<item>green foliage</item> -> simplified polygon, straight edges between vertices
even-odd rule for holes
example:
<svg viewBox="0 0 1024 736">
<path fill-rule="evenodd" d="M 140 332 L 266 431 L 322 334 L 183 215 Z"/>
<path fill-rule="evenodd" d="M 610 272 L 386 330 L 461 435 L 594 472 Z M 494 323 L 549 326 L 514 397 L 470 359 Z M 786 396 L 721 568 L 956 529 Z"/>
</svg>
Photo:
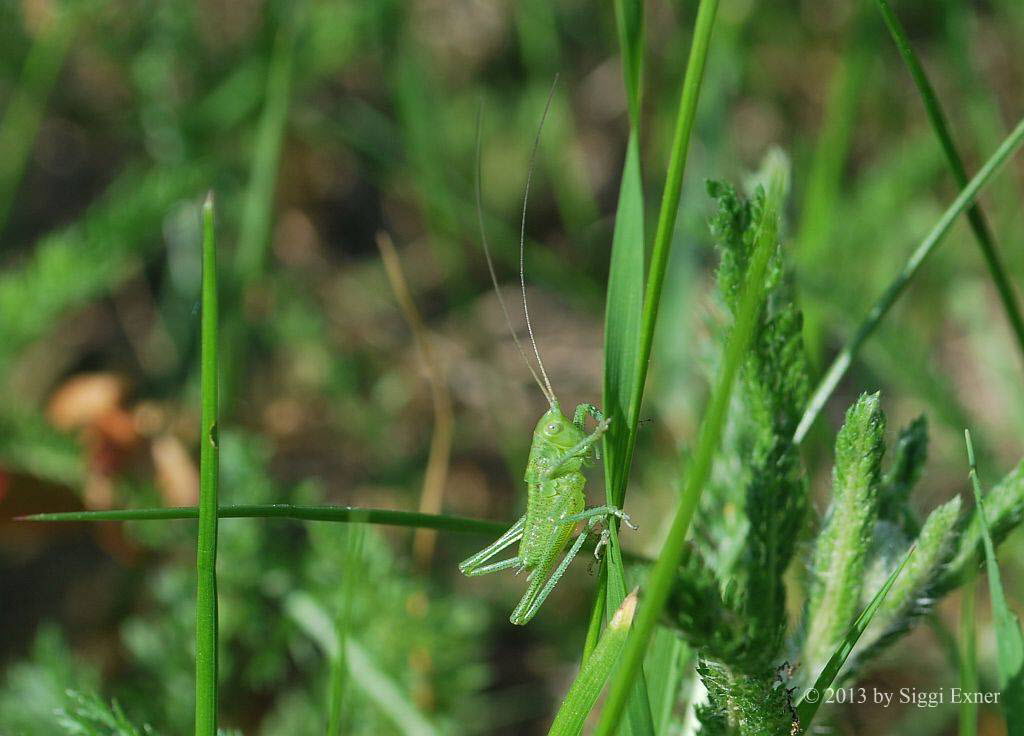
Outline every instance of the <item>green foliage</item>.
<svg viewBox="0 0 1024 736">
<path fill-rule="evenodd" d="M 767 268 L 763 272 L 765 300 L 758 313 L 755 335 L 740 374 L 737 390 L 729 410 L 728 429 L 718 466 L 729 470 L 718 472 L 698 522 L 706 537 L 725 536 L 735 531 L 719 529 L 726 504 L 735 503 L 743 510 L 745 532 L 735 559 L 719 560 L 718 570 L 706 562 L 704 550 L 691 548 L 678 571 L 668 605 L 668 619 L 702 656 L 701 674 L 709 693 L 709 705 L 702 710 L 706 734 L 728 727 L 748 734 L 788 731 L 793 718 L 788 694 L 780 682 L 775 663 L 783 643 L 786 627 L 784 575 L 792 558 L 807 506 L 805 481 L 792 437 L 809 385 L 801 333 L 801 319 L 784 269 L 778 243 L 773 241 Z M 710 183 L 707 191 L 718 200 L 718 211 L 711 226 L 722 255 L 717 279 L 723 300 L 734 316 L 739 308 L 744 283 L 749 281 L 754 250 L 770 211 L 766 211 L 764 190 L 759 188 L 751 200 L 744 199 L 728 184 Z"/>
<path fill-rule="evenodd" d="M 941 572 L 949 556 L 955 536 L 955 526 L 961 510 L 961 498 L 957 496 L 931 512 L 925 521 L 914 543 L 914 553 L 906 563 L 901 574 L 878 609 L 870 626 L 861 637 L 859 658 L 865 662 L 875 656 L 881 648 L 906 632 L 919 616 L 929 609 L 931 601 L 928 597 L 930 587 Z M 897 549 L 881 550 L 877 542 L 884 534 L 884 520 L 876 525 L 873 564 L 867 575 L 861 602 L 867 606 L 866 593 L 880 587 L 879 583 L 895 569 L 898 561 L 906 556 L 910 543 L 901 536 Z M 859 670 L 859 665 L 855 662 L 850 669 Z"/>
<path fill-rule="evenodd" d="M 68 434 L 55 430 L 38 412 L 6 407 L 0 415 L 0 462 L 7 469 L 20 471 L 61 483 L 76 486 L 81 483 L 84 469 L 81 448 Z"/>
<path fill-rule="evenodd" d="M 482 716 L 475 694 L 488 681 L 488 669 L 479 663 L 485 621 L 480 603 L 439 596 L 427 581 L 405 575 L 384 538 L 367 529 L 355 577 L 345 572 L 352 556 L 350 535 L 335 524 L 312 523 L 302 532 L 290 522 L 271 519 L 235 519 L 222 522 L 218 537 L 218 577 L 221 702 L 222 721 L 233 722 L 241 716 L 232 705 L 246 702 L 257 693 L 277 692 L 259 733 L 312 733 L 324 731 L 329 716 L 325 693 L 330 681 L 332 663 L 312 648 L 310 635 L 285 614 L 290 596 L 306 595 L 325 612 L 328 630 L 334 615 L 347 616 L 346 629 L 381 676 L 394 683 L 406 701 L 429 705 L 428 718 L 443 733 L 459 732 L 459 723 Z M 166 642 L 189 642 L 194 632 L 194 560 L 189 553 L 190 537 L 178 525 L 171 536 L 157 524 L 137 523 L 129 527 L 132 536 L 152 552 L 165 554 L 173 561 L 146 575 L 140 597 L 148 603 L 125 620 L 120 631 L 132 667 L 112 684 L 120 702 L 132 704 L 132 720 L 149 722 L 162 734 L 187 733 L 192 727 L 193 654 L 187 646 L 168 647 Z M 267 468 L 268 450 L 263 442 L 237 431 L 220 432 L 221 481 L 226 497 L 243 494 L 248 501 L 291 501 L 308 504 L 322 501 L 322 490 L 308 483 L 291 489 L 274 482 Z M 365 689 L 347 687 L 343 715 L 346 733 L 384 734 L 401 732 Z M 75 670 L 50 685 L 55 698 L 39 698 L 41 724 L 52 724 L 52 711 L 64 704 L 61 694 L 68 688 L 84 690 L 94 681 Z M 311 681 L 293 682 L 295 669 L 310 673 Z M 24 733 L 48 736 L 52 726 Z M 48 656 L 45 667 L 60 670 Z M 9 689 L 0 691 L 0 706 Z"/>
<path fill-rule="evenodd" d="M 700 512 L 698 540 L 685 554 L 669 599 L 667 622 L 684 636 L 701 657 L 698 671 L 709 693 L 709 703 L 698 710 L 704 733 L 787 733 L 796 721 L 787 686 L 777 669 L 785 648 L 787 628 L 785 577 L 805 522 L 808 505 L 802 465 L 792 438 L 810 389 L 800 319 L 780 250 L 776 250 L 766 277 L 767 298 L 731 409 L 727 433 L 710 494 Z M 909 502 L 927 456 L 927 423 L 920 417 L 899 433 L 889 468 L 883 468 L 885 421 L 878 394 L 864 395 L 850 408 L 837 437 L 831 502 L 812 551 L 804 621 L 793 644 L 801 651 L 796 681 L 810 685 L 821 671 L 827 679 L 855 677 L 885 647 L 906 633 L 933 601 L 936 583 L 949 573 L 947 565 L 962 530 L 973 526 L 961 520 L 959 497 L 933 510 L 922 525 L 916 520 Z M 711 227 L 721 250 L 718 287 L 726 307 L 735 310 L 765 197 L 760 191 L 748 201 L 727 184 L 708 185 L 719 206 Z M 1019 509 L 1002 492 L 997 497 L 1008 512 L 1007 529 Z"/>
<path fill-rule="evenodd" d="M 184 197 L 193 196 L 204 181 L 208 181 L 209 170 L 203 164 L 189 164 L 176 167 L 157 167 L 148 171 L 128 170 L 112 185 L 103 200 L 95 205 L 77 222 L 42 239 L 19 269 L 0 274 L 0 314 L 18 314 L 18 319 L 4 320 L 0 326 L 0 375 L 6 372 L 15 358 L 30 342 L 43 336 L 65 312 L 107 293 L 139 264 L 133 260 L 154 250 L 161 242 L 153 236 L 168 212 Z"/>
<path fill-rule="evenodd" d="M 928 427 L 926 418 L 922 415 L 913 420 L 909 425 L 901 430 L 893 450 L 893 459 L 881 482 L 878 492 L 878 516 L 880 520 L 890 522 L 898 526 L 907 536 L 918 533 L 919 525 L 909 504 L 910 493 L 920 478 L 927 458 L 928 446 Z"/>
<path fill-rule="evenodd" d="M 791 693 L 782 677 L 782 670 L 771 669 L 758 674 L 739 674 L 722 665 L 703 660 L 697 668 L 708 691 L 708 703 L 699 709 L 698 717 L 702 725 L 701 736 L 728 736 L 733 733 L 746 734 L 776 734 L 783 735 L 792 733 L 796 719 Z"/>
<path fill-rule="evenodd" d="M 710 656 L 746 671 L 760 672 L 769 667 L 783 640 L 786 621 L 783 576 L 791 560 L 807 506 L 805 483 L 792 435 L 808 392 L 809 381 L 801 334 L 801 315 L 794 303 L 791 285 L 782 266 L 781 252 L 776 247 L 766 275 L 766 296 L 754 341 L 740 375 L 738 389 L 731 406 L 727 432 L 712 487 L 698 521 L 705 534 L 721 543 L 736 545 L 735 557 L 719 558 L 716 575 L 700 561 L 704 554 L 715 555 L 713 550 L 694 552 L 679 573 L 693 580 L 687 585 L 677 585 L 675 590 L 690 589 L 684 595 L 704 597 L 703 604 L 692 609 L 688 604 L 674 606 L 678 612 L 693 611 L 717 630 L 694 634 L 689 640 Z M 718 212 L 710 224 L 721 253 L 718 281 L 720 294 L 730 311 L 735 311 L 764 209 L 764 191 L 759 189 L 751 200 L 740 197 L 730 184 L 711 182 L 707 191 L 718 200 Z M 742 521 L 728 526 L 727 504 L 742 509 Z M 730 580 L 723 599 L 718 580 Z"/>
<path fill-rule="evenodd" d="M 71 688 L 94 689 L 99 681 L 97 672 L 75 659 L 58 628 L 51 623 L 40 627 L 27 658 L 7 668 L 0 693 L 0 732 L 14 736 L 48 736 L 53 733 L 53 714 L 67 703 L 67 693 Z"/>
<path fill-rule="evenodd" d="M 73 691 L 69 691 L 67 695 L 70 704 L 57 711 L 56 716 L 57 722 L 68 736 L 155 736 L 155 732 L 148 724 L 138 727 L 131 723 L 116 700 L 108 704 L 97 696 Z"/>
</svg>

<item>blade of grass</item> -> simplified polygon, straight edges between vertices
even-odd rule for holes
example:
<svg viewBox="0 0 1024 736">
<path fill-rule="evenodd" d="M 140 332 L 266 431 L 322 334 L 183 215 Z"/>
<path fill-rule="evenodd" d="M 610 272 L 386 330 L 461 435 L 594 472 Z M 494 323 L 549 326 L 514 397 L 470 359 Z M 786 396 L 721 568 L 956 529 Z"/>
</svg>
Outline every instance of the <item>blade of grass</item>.
<svg viewBox="0 0 1024 736">
<path fill-rule="evenodd" d="M 215 736 L 217 729 L 217 597 L 216 564 L 218 520 L 218 443 L 217 432 L 218 396 L 218 314 L 214 206 L 211 192 L 203 204 L 201 351 L 200 501 L 198 511 L 195 686 L 195 732 L 197 736 Z"/>
<path fill-rule="evenodd" d="M 303 521 L 318 521 L 342 523 L 365 523 L 379 525 L 431 529 L 450 532 L 493 536 L 508 530 L 511 522 L 498 522 L 445 515 L 434 515 L 417 512 L 330 505 L 245 504 L 241 505 L 221 505 L 218 510 L 218 518 L 276 518 Z M 199 518 L 198 507 L 172 507 L 168 508 L 117 509 L 97 511 L 52 512 L 16 517 L 16 521 L 68 523 L 73 522 L 185 520 Z M 636 563 L 651 563 L 650 559 L 626 552 L 623 556 Z M 591 551 L 595 544 L 589 541 L 582 549 Z"/>
<path fill-rule="evenodd" d="M 267 73 L 263 110 L 257 126 L 247 187 L 244 198 L 238 241 L 234 256 L 234 267 L 229 284 L 232 294 L 237 294 L 247 286 L 260 280 L 264 272 L 273 224 L 274 198 L 289 107 L 296 43 L 305 4 L 299 2 L 277 31 Z M 233 404 L 244 368 L 247 325 L 241 313 L 234 309 L 225 319 L 223 356 L 224 372 L 221 400 L 228 411 Z M 235 300 L 238 306 L 243 301 L 239 296 Z"/>
<path fill-rule="evenodd" d="M 615 505 L 617 489 L 625 485 L 625 475 L 628 471 L 625 454 L 628 444 L 629 426 L 625 420 L 628 415 L 630 391 L 636 380 L 635 357 L 639 346 L 644 249 L 643 197 L 637 133 L 635 129 L 630 133 L 616 214 L 606 302 L 605 333 L 604 407 L 606 415 L 614 419 L 606 432 L 604 457 L 607 500 L 610 505 Z M 617 608 L 621 599 L 610 608 Z"/>
<path fill-rule="evenodd" d="M 8 102 L 0 127 L 0 232 L 5 228 L 17 189 L 22 178 L 42 120 L 45 103 L 56 81 L 66 55 L 78 21 L 84 12 L 70 3 L 58 3 L 53 7 L 54 17 L 50 19 L 31 45 L 17 86 Z"/>
<path fill-rule="evenodd" d="M 979 680 L 977 670 L 975 616 L 976 578 L 973 578 L 962 587 L 962 595 L 960 625 L 960 643 L 958 660 L 960 685 L 963 692 L 979 692 Z M 966 699 L 959 707 L 959 736 L 978 736 L 978 706 L 970 699 Z"/>
<path fill-rule="evenodd" d="M 864 342 L 870 337 L 909 284 L 925 260 L 948 232 L 958 216 L 972 204 L 981 190 L 1000 169 L 1024 141 L 1024 118 L 1015 128 L 950 205 L 936 224 L 911 255 L 907 262 L 875 304 L 830 367 L 813 394 L 794 434 L 794 441 L 799 444 L 804 438 L 826 402 L 848 369 Z"/>
<path fill-rule="evenodd" d="M 645 674 L 650 684 L 652 714 L 655 726 L 655 733 L 659 736 L 668 736 L 672 731 L 674 713 L 679 700 L 684 678 L 689 671 L 690 653 L 686 643 L 680 636 L 666 628 L 661 628 L 655 632 L 650 655 L 644 664 Z"/>
<path fill-rule="evenodd" d="M 630 393 L 625 412 L 625 426 L 612 429 L 612 436 L 606 446 L 606 494 L 610 505 L 622 507 L 636 441 L 637 429 L 663 284 L 678 211 L 683 177 L 718 0 L 700 0 L 689 58 L 681 89 L 681 95 L 662 200 L 641 312 L 639 345 L 633 355 L 633 369 L 626 369 L 608 355 L 610 325 L 606 325 L 606 381 L 605 406 L 608 410 L 618 405 L 608 391 L 611 366 L 621 378 L 629 378 L 631 383 L 614 386 L 614 399 Z M 639 84 L 640 62 L 633 59 L 640 54 L 632 47 L 640 45 L 639 34 L 643 23 L 635 16 L 643 10 L 632 3 L 629 8 L 616 6 L 616 11 L 626 67 L 624 72 L 631 109 L 639 112 Z M 596 644 L 606 602 L 625 594 L 625 582 L 613 592 L 608 584 L 608 567 L 604 566 L 584 650 L 585 656 Z M 619 278 L 614 262 L 609 277 L 609 309 L 611 304 L 613 280 Z M 616 452 L 610 441 L 618 437 L 624 437 L 621 449 Z M 617 359 L 626 361 L 630 356 L 622 354 Z M 640 220 L 641 254 L 643 228 Z M 619 212 L 615 224 L 619 228 Z"/>
<path fill-rule="evenodd" d="M 876 55 L 869 35 L 863 32 L 863 12 L 858 12 L 852 20 L 843 54 L 830 80 L 824 118 L 808 171 L 805 194 L 800 207 L 801 216 L 793 250 L 801 273 L 813 274 L 821 260 L 828 257 L 828 247 L 837 219 L 837 209 L 842 189 L 844 166 L 847 160 L 858 107 L 863 97 L 862 93 L 870 63 Z M 822 360 L 822 308 L 803 299 L 804 337 L 807 353 L 816 370 Z"/>
<path fill-rule="evenodd" d="M 750 346 L 764 297 L 766 270 L 777 241 L 777 218 L 781 186 L 776 180 L 772 186 L 766 201 L 764 218 L 751 259 L 748 275 L 734 325 L 725 350 L 721 370 L 702 424 L 697 446 L 687 475 L 684 489 L 665 543 L 649 577 L 647 590 L 634 630 L 630 636 L 619 668 L 612 682 L 596 733 L 600 736 L 615 734 L 635 678 L 639 675 L 648 643 L 665 605 L 682 554 L 689 525 L 711 471 L 712 463 L 720 441 L 735 378 Z"/>
<path fill-rule="evenodd" d="M 636 371 L 631 390 L 627 420 L 628 435 L 622 470 L 612 500 L 615 505 L 621 507 L 636 442 L 637 429 L 662 291 L 678 212 L 684 171 L 700 93 L 711 35 L 719 0 L 701 0 L 697 13 L 692 44 L 683 83 L 664 190 L 662 198 L 644 295 L 640 334 L 640 346 L 636 356 Z"/>
<path fill-rule="evenodd" d="M 443 530 L 447 531 L 490 535 L 506 531 L 510 524 L 469 518 L 404 511 L 343 506 L 303 506 L 287 504 L 263 505 L 222 505 L 218 510 L 218 518 L 284 518 L 296 520 L 362 523 Z M 158 520 L 195 519 L 200 515 L 197 507 L 176 507 L 171 508 L 116 509 L 99 511 L 76 511 L 37 514 L 20 518 L 26 521 L 49 522 L 139 521 Z"/>
<path fill-rule="evenodd" d="M 400 733 L 412 736 L 438 736 L 439 733 L 430 722 L 404 694 L 397 683 L 375 664 L 367 651 L 350 637 L 346 641 L 346 659 L 352 680 L 394 724 Z"/>
<path fill-rule="evenodd" d="M 321 648 L 329 658 L 343 657 L 351 682 L 362 690 L 369 698 L 394 725 L 399 733 L 420 736 L 435 736 L 438 732 L 429 721 L 408 698 L 398 684 L 375 664 L 370 654 L 352 636 L 339 640 L 332 618 L 319 602 L 306 592 L 297 591 L 288 595 L 284 604 L 285 611 Z"/>
<path fill-rule="evenodd" d="M 968 176 L 962 159 L 953 141 L 948 122 L 922 64 L 912 48 L 903 26 L 886 0 L 875 0 L 877 6 L 902 58 L 906 64 L 921 97 L 928 117 L 942 148 L 956 183 L 962 189 L 968 185 Z M 1012 285 L 999 256 L 994 239 L 979 204 L 975 203 L 968 208 L 966 216 L 990 273 L 1017 343 L 1018 350 L 1024 358 L 1024 320 Z"/>
<path fill-rule="evenodd" d="M 643 3 L 637 0 L 616 0 L 614 4 L 616 23 L 622 57 L 622 65 L 632 131 L 639 134 L 642 93 L 643 63 L 643 44 L 644 24 Z"/>
<path fill-rule="evenodd" d="M 336 641 L 343 641 L 348 636 L 352 615 L 352 605 L 357 587 L 360 583 L 362 567 L 360 563 L 365 527 L 357 523 L 349 528 L 346 540 L 346 550 L 341 589 L 339 593 L 340 606 L 334 618 L 334 625 Z M 346 683 L 347 665 L 345 648 L 336 646 L 330 661 L 327 736 L 337 736 L 342 733 L 342 718 Z"/>
<path fill-rule="evenodd" d="M 997 647 L 997 660 L 1000 689 L 1003 695 L 1001 702 L 1009 735 L 1013 736 L 1024 733 L 1024 638 L 1018 618 L 1008 605 L 1002 583 L 993 541 L 986 518 L 972 440 L 969 430 L 965 430 L 965 439 L 967 447 L 971 483 L 981 524 Z"/>
<path fill-rule="evenodd" d="M 443 367 L 432 349 L 432 338 L 423 321 L 404 275 L 398 253 L 388 234 L 381 231 L 376 240 L 390 285 L 411 332 L 430 387 L 433 415 L 433 426 L 427 464 L 422 484 L 419 509 L 422 513 L 435 514 L 440 511 L 449 468 L 454 423 L 451 398 Z M 413 558 L 421 569 L 428 567 L 433 556 L 436 532 L 423 529 L 417 531 L 413 541 Z"/>
<path fill-rule="evenodd" d="M 637 595 L 635 589 L 623 602 L 610 621 L 592 654 L 586 659 L 568 692 L 551 725 L 548 736 L 576 736 L 581 733 L 586 719 L 594 705 L 624 646 L 631 626 L 637 601 Z"/>
<path fill-rule="evenodd" d="M 614 419 L 605 438 L 605 481 L 607 502 L 613 505 L 617 487 L 624 487 L 628 470 L 626 451 L 630 429 L 627 421 L 629 396 L 636 381 L 636 361 L 641 323 L 645 234 L 643 189 L 639 139 L 642 89 L 643 30 L 643 3 L 638 0 L 615 0 L 615 10 L 622 57 L 623 74 L 629 105 L 630 129 L 615 218 L 606 302 L 604 396 L 603 401 L 606 415 Z M 602 570 L 605 612 L 618 610 L 626 595 L 625 575 L 622 563 L 617 524 L 611 524 L 606 566 Z M 636 680 L 627 711 L 627 734 L 653 736 L 653 725 L 645 679 L 642 674 Z M 585 648 L 583 659 L 584 667 L 588 666 L 591 652 Z M 603 615 L 591 619 L 600 626 Z M 596 629 L 592 638 L 588 633 L 587 641 L 592 644 L 596 636 Z M 603 604 L 595 600 L 595 608 L 600 609 Z"/>
<path fill-rule="evenodd" d="M 235 256 L 235 276 L 242 285 L 258 278 L 263 271 L 269 239 L 273 210 L 273 199 L 288 111 L 297 35 L 299 31 L 299 9 L 293 17 L 287 19 L 277 33 L 267 75 L 264 107 L 257 128 L 248 186 L 245 196 L 239 238 Z"/>
<path fill-rule="evenodd" d="M 801 732 L 806 733 L 821 703 L 823 694 L 833 683 L 863 632 L 868 626 L 891 588 L 915 551 L 912 547 L 901 563 L 889 576 L 884 584 L 853 623 L 845 637 L 831 657 L 811 688 L 808 692 L 816 692 L 817 697 L 807 699 L 806 694 L 796 708 Z"/>
</svg>

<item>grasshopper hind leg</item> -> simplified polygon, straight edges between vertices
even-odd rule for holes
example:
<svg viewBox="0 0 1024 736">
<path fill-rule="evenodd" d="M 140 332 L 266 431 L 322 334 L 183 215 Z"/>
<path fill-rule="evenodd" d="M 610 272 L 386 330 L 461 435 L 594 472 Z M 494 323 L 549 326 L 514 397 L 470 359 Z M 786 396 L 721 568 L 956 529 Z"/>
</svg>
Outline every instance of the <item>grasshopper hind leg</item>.
<svg viewBox="0 0 1024 736">
<path fill-rule="evenodd" d="M 510 616 L 510 622 L 517 625 L 524 625 L 532 619 L 565 572 L 572 561 L 578 554 L 586 539 L 598 522 L 597 517 L 592 517 L 588 522 L 587 530 L 579 534 L 569 550 L 551 574 L 547 576 L 546 571 L 551 569 L 557 556 L 558 550 L 546 557 L 544 561 L 531 572 L 532 581 L 529 587 Z"/>
<path fill-rule="evenodd" d="M 494 542 L 475 554 L 459 563 L 459 568 L 462 573 L 468 576 L 481 575 L 513 567 L 520 562 L 518 556 L 498 563 L 485 564 L 505 549 L 519 541 L 522 537 L 525 526 L 526 516 L 524 515 L 519 519 L 500 537 Z"/>
</svg>

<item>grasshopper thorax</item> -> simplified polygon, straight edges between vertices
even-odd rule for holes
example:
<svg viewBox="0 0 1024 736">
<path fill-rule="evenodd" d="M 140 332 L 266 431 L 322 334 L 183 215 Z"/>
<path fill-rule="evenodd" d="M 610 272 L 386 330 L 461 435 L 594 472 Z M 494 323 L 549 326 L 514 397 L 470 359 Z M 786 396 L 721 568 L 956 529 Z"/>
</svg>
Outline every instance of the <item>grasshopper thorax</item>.
<svg viewBox="0 0 1024 736">
<path fill-rule="evenodd" d="M 582 452 L 578 457 L 567 458 L 566 453 L 576 447 L 586 436 L 582 429 L 562 413 L 557 402 L 552 402 L 551 407 L 539 420 L 535 429 L 525 479 L 529 483 L 540 482 L 549 471 L 557 465 L 559 469 L 558 475 L 568 472 L 578 472 L 586 459 L 587 451 Z"/>
</svg>

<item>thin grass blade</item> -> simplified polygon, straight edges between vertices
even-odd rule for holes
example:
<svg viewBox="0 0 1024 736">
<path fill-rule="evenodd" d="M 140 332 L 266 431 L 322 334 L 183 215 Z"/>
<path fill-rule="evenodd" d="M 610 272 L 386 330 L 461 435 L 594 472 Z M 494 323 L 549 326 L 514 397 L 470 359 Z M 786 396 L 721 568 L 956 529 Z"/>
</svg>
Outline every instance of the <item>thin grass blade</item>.
<svg viewBox="0 0 1024 736">
<path fill-rule="evenodd" d="M 509 523 L 497 522 L 445 515 L 424 514 L 416 512 L 343 506 L 312 506 L 285 504 L 265 504 L 261 505 L 221 505 L 218 510 L 218 518 L 286 518 L 295 520 L 361 523 L 430 529 L 486 535 L 500 534 L 508 529 Z M 145 521 L 154 520 L 195 519 L 199 517 L 199 509 L 195 507 L 173 507 L 167 508 L 116 509 L 99 511 L 77 511 L 44 513 L 21 517 L 24 521 L 47 522 Z"/>
<path fill-rule="evenodd" d="M 638 423 L 662 292 L 679 206 L 683 178 L 710 41 L 719 0 L 701 0 L 695 21 L 694 34 L 682 87 L 666 178 L 644 294 L 640 336 L 640 346 L 636 354 L 636 372 L 631 391 L 627 416 L 628 438 L 624 461 L 625 471 L 614 490 L 613 504 L 621 507 L 625 494 L 625 484 L 635 448 Z"/>
<path fill-rule="evenodd" d="M 218 314 L 215 222 L 212 192 L 206 199 L 202 208 L 203 226 L 203 246 L 201 336 L 201 421 L 200 444 L 200 495 L 198 513 L 196 620 L 195 736 L 213 736 L 217 733 L 218 661 L 218 631 L 216 566 L 218 521 L 218 481 L 219 467 L 217 426 L 218 406 Z"/>
<path fill-rule="evenodd" d="M 833 683 L 864 631 L 868 626 L 891 588 L 916 549 L 912 547 L 901 563 L 890 575 L 884 584 L 853 623 L 844 639 L 833 654 L 810 690 L 806 693 L 796 708 L 799 722 L 803 733 L 807 732 L 820 705 L 823 694 Z M 815 697 L 806 697 L 810 693 L 814 693 Z"/>
<path fill-rule="evenodd" d="M 982 189 L 1003 166 L 1024 141 L 1024 118 L 1014 129 L 947 209 L 936 224 L 911 255 L 907 262 L 869 312 L 832 364 L 816 389 L 794 434 L 794 442 L 801 443 L 825 404 L 852 363 L 865 341 L 872 335 L 919 270 L 922 264 L 949 231 L 955 221 L 975 200 Z"/>
<path fill-rule="evenodd" d="M 248 183 L 244 201 L 238 244 L 235 255 L 235 274 L 242 285 L 258 278 L 263 270 L 270 238 L 274 193 L 287 118 L 297 36 L 300 29 L 301 7 L 287 19 L 277 33 L 267 75 L 264 106 L 258 125 Z"/>
<path fill-rule="evenodd" d="M 956 183 L 962 190 L 968 183 L 968 176 L 963 161 L 955 144 L 946 118 L 933 87 L 919 59 L 915 53 L 900 21 L 886 0 L 875 0 L 877 6 L 902 58 L 906 64 L 921 97 L 928 117 L 942 148 Z M 999 255 L 994 239 L 979 204 L 975 203 L 967 210 L 966 216 L 990 273 L 1020 352 L 1024 357 L 1024 321 L 1014 289 Z"/>
<path fill-rule="evenodd" d="M 1000 690 L 1003 696 L 1001 703 L 1006 720 L 1007 731 L 1010 736 L 1024 734 L 1024 641 L 1019 620 L 1008 604 L 999 571 L 995 548 L 986 518 L 972 440 L 969 431 L 965 431 L 970 469 L 970 478 L 981 524 L 997 647 L 997 659 Z"/>
</svg>

